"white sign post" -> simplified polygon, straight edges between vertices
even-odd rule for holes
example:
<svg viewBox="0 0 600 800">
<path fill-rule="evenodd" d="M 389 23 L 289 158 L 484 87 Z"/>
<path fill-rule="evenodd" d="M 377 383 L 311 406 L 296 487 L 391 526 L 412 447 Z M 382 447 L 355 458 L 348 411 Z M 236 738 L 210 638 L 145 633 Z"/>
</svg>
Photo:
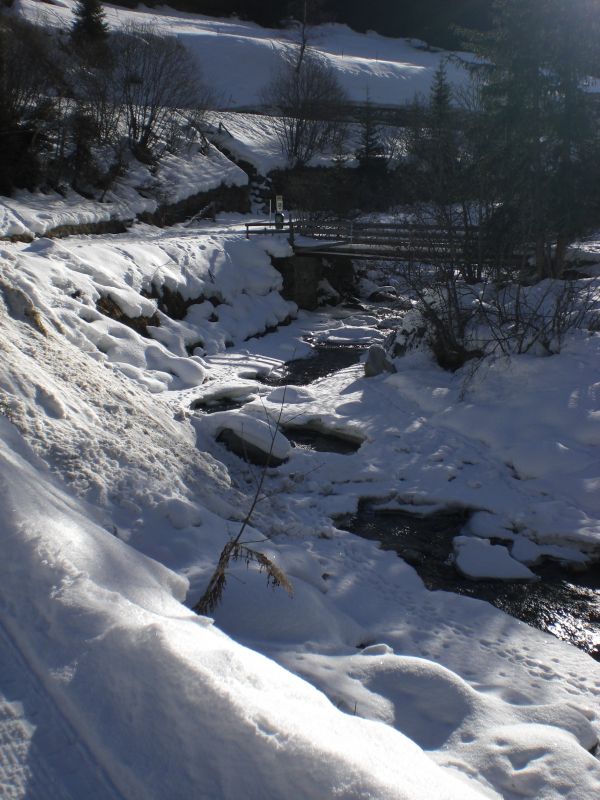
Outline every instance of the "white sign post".
<svg viewBox="0 0 600 800">
<path fill-rule="evenodd" d="M 276 212 L 281 213 L 283 213 L 284 208 L 283 201 L 283 196 L 281 195 L 277 195 L 276 198 Z"/>
</svg>

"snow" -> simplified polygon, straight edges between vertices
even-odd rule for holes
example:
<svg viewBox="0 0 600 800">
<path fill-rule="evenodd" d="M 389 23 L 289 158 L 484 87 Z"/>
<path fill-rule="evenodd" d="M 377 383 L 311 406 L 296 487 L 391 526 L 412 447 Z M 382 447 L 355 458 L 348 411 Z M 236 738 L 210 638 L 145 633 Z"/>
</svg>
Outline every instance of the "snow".
<svg viewBox="0 0 600 800">
<path fill-rule="evenodd" d="M 298 42 L 298 34 L 293 28 L 286 30 L 270 30 L 249 22 L 233 19 L 218 19 L 174 11 L 168 8 L 132 10 L 108 6 L 104 7 L 110 27 L 121 27 L 132 20 L 153 26 L 159 31 L 174 35 L 195 55 L 206 83 L 220 96 L 223 107 L 244 109 L 260 106 L 262 90 L 287 55 L 292 53 Z M 441 51 L 433 52 L 422 48 L 419 43 L 409 39 L 391 39 L 372 32 L 365 34 L 356 33 L 346 26 L 333 23 L 316 27 L 309 32 L 309 45 L 334 69 L 341 84 L 354 102 L 364 102 L 368 94 L 372 103 L 395 106 L 412 102 L 416 95 L 427 95 L 439 62 L 450 54 Z M 50 24 L 63 27 L 70 24 L 75 0 L 63 0 L 50 6 L 33 0 L 16 0 L 22 13 L 34 18 L 44 17 Z M 457 65 L 448 61 L 448 78 L 454 83 L 465 82 L 465 74 Z"/>
<path fill-rule="evenodd" d="M 277 429 L 277 420 L 263 420 L 257 419 L 241 412 L 235 412 L 219 412 L 211 414 L 209 418 L 203 421 L 202 427 L 216 437 L 224 431 L 231 431 L 235 433 L 246 443 L 256 448 L 266 455 L 271 455 L 274 460 L 286 460 L 290 454 L 291 446 L 289 442 Z"/>
<path fill-rule="evenodd" d="M 117 180 L 114 186 L 98 200 L 86 199 L 69 188 L 63 193 L 18 191 L 11 197 L 0 197 L 0 237 L 6 238 L 14 236 L 34 238 L 59 228 L 104 223 L 112 221 L 131 221 L 144 212 L 154 213 L 160 204 L 173 204 L 199 193 L 210 191 L 220 186 L 242 186 L 247 184 L 248 176 L 211 144 L 206 153 L 201 152 L 196 144 L 178 154 L 164 154 L 155 173 L 135 161 L 131 162 L 125 175 Z"/>
<path fill-rule="evenodd" d="M 4 512 L 3 547 L 10 546 L 12 558 L 2 577 L 2 611 L 9 633 L 60 710 L 62 719 L 108 772 L 121 796 L 155 798 L 192 796 L 253 797 L 282 797 L 292 784 L 296 798 L 330 796 L 398 798 L 475 798 L 483 796 L 435 765 L 419 747 L 390 728 L 339 712 L 322 694 L 267 659 L 239 645 L 180 605 L 186 582 L 157 563 L 142 556 L 90 520 L 87 511 L 23 459 L 23 442 L 3 419 L 3 482 L 0 490 Z M 26 588 L 28 603 L 15 602 Z"/>
<path fill-rule="evenodd" d="M 517 797 L 530 790 L 550 800 L 595 798 L 600 786 L 600 763 L 589 753 L 599 734 L 600 667 L 585 654 L 476 600 L 425 589 L 415 572 L 398 557 L 335 527 L 329 515 L 354 510 L 362 496 L 428 511 L 434 505 L 469 505 L 481 509 L 474 531 L 544 539 L 544 502 L 556 522 L 576 501 L 543 496 L 539 488 L 556 473 L 517 482 L 491 439 L 482 441 L 479 427 L 460 421 L 461 435 L 448 422 L 448 407 L 477 409 L 479 396 L 491 405 L 496 372 L 484 370 L 461 401 L 461 376 L 448 376 L 421 355 L 398 360 L 399 374 L 366 379 L 360 363 L 304 387 L 266 388 L 252 378 L 279 370 L 283 360 L 307 354 L 303 333 L 323 342 L 380 340 L 376 315 L 341 310 L 306 314 L 266 338 L 245 339 L 297 310 L 279 297 L 280 277 L 271 267 L 262 241 L 247 241 L 236 219 L 161 231 L 142 225 L 123 235 L 5 244 L 2 253 L 2 328 L 1 403 L 3 551 L 8 554 L 1 586 L 0 617 L 14 647 L 58 712 L 56 724 L 84 747 L 90 762 L 123 797 L 282 797 L 327 796 L 417 798 Z M 357 454 L 313 453 L 276 441 L 289 460 L 266 475 L 265 491 L 244 538 L 286 572 L 294 595 L 266 587 L 265 576 L 241 563 L 232 564 L 214 625 L 188 611 L 181 601 L 195 602 L 205 587 L 223 546 L 238 530 L 255 490 L 256 471 L 214 441 L 222 425 L 253 431 L 264 447 L 280 412 L 283 425 L 308 425 L 362 442 Z M 591 337 L 566 348 L 553 372 L 557 406 L 575 377 L 585 402 L 546 416 L 561 442 L 573 430 L 591 468 L 594 438 L 580 420 L 593 408 L 584 377 L 593 380 L 597 341 Z M 95 310 L 97 297 L 109 294 L 129 313 L 154 313 L 153 284 L 199 300 L 180 321 L 160 314 L 161 324 L 150 339 Z M 190 407 L 219 398 L 248 399 L 242 411 L 205 414 Z M 25 752 L 28 733 L 11 730 L 6 747 Z M 551 546 L 581 550 L 582 540 L 569 532 Z M 531 508 L 538 508 L 535 528 L 516 524 Z M 12 774 L 16 797 L 24 796 L 24 770 Z M 206 339 L 195 357 L 183 347 L 201 336 Z M 488 418 L 501 428 L 505 418 L 494 405 Z M 530 366 L 542 394 L 548 391 L 542 375 Z M 35 770 L 44 753 L 28 749 Z M 510 395 L 510 384 L 497 397 L 498 405 Z M 77 796 L 76 781 L 63 790 Z"/>
<path fill-rule="evenodd" d="M 456 566 L 463 575 L 477 579 L 483 579 L 488 578 L 502 580 L 536 580 L 535 574 L 529 569 L 510 555 L 506 547 L 499 545 L 493 545 L 484 540 L 471 538 L 466 536 L 459 536 L 454 538 L 455 560 Z"/>
<path fill-rule="evenodd" d="M 0 207 L 4 235 L 36 234 L 33 243 L 3 242 L 0 247 L 0 542 L 0 792 L 13 800 L 240 798 L 344 798 L 596 800 L 600 793 L 600 761 L 592 753 L 600 735 L 600 664 L 578 649 L 469 597 L 427 589 L 413 568 L 394 554 L 345 531 L 337 515 L 355 512 L 363 499 L 424 516 L 442 508 L 468 511 L 456 559 L 473 577 L 530 578 L 541 557 L 582 565 L 600 554 L 598 333 L 569 336 L 558 356 L 486 359 L 477 371 L 443 372 L 424 351 L 394 360 L 397 372 L 366 379 L 360 362 L 304 386 L 272 389 L 258 379 L 280 373 L 284 362 L 311 354 L 310 341 L 364 347 L 386 338 L 377 313 L 340 308 L 308 314 L 280 297 L 281 279 L 268 255 L 289 255 L 289 245 L 278 239 L 245 240 L 244 219 L 230 214 L 210 223 L 161 230 L 138 224 L 125 234 L 44 239 L 49 228 L 129 212 L 142 197 L 130 187 L 104 205 L 79 198 L 20 194 Z M 232 94 L 233 104 L 251 103 L 291 36 L 242 22 L 106 7 L 112 25 L 137 16 L 177 32 L 202 58 L 207 75 Z M 375 102 L 397 102 L 425 88 L 440 57 L 403 43 L 333 25 L 322 28 L 316 43 L 359 101 L 367 85 Z M 355 440 L 361 449 L 348 455 L 293 448 L 279 431 L 273 446 L 285 463 L 262 474 L 214 441 L 221 429 L 237 430 L 267 449 L 280 414 L 283 427 L 305 426 Z M 270 588 L 256 566 L 233 562 L 213 621 L 189 611 L 205 589 L 225 544 L 238 534 L 263 476 L 263 490 L 242 540 L 272 560 L 288 576 L 294 595 Z M 174 203 L 196 189 L 201 171 L 207 181 L 243 179 L 220 154 L 211 150 L 210 163 L 163 161 L 161 178 Z M 144 335 L 96 308 L 107 296 L 129 317 L 159 318 Z M 21 0 L 19 9 L 69 20 L 72 0 L 53 6 Z M 255 121 L 248 129 L 248 152 L 267 163 L 272 154 Z M 178 320 L 158 309 L 165 288 L 190 304 Z M 244 401 L 243 410 L 205 414 L 200 406 L 225 400 Z"/>
</svg>

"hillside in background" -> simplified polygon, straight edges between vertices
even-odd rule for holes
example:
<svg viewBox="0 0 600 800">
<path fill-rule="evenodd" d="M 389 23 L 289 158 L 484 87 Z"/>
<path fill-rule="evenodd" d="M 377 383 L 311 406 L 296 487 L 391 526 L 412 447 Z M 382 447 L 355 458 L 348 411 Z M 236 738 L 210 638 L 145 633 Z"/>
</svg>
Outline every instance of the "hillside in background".
<svg viewBox="0 0 600 800">
<path fill-rule="evenodd" d="M 387 0 L 374 0 L 368 3 L 357 0 L 308 0 L 306 7 L 309 19 L 316 22 L 333 21 L 345 24 L 358 31 L 372 30 L 387 36 L 400 37 L 417 37 L 433 45 L 451 49 L 461 48 L 462 43 L 461 33 L 455 29 L 463 27 L 481 30 L 489 29 L 493 0 L 429 0 L 394 2 Z M 282 2 L 275 0 L 172 0 L 168 5 L 179 10 L 216 16 L 237 15 L 241 18 L 252 20 L 267 26 L 277 26 L 289 18 L 302 19 L 305 7 L 303 0 L 289 0 Z M 114 4 L 135 8 L 135 0 L 123 0 Z M 146 6 L 163 6 L 156 0 L 152 0 Z"/>
</svg>

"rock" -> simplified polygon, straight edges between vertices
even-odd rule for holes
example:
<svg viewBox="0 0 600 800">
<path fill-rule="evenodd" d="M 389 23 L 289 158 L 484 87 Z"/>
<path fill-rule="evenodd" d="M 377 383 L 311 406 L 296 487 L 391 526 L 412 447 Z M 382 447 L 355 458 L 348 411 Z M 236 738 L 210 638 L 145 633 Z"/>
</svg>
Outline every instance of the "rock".
<svg viewBox="0 0 600 800">
<path fill-rule="evenodd" d="M 272 425 L 264 420 L 258 419 L 239 411 L 220 411 L 203 417 L 197 421 L 198 425 L 206 431 L 211 432 L 219 442 L 223 443 L 238 456 L 249 462 L 263 466 L 279 466 L 287 460 L 291 451 L 291 443 L 277 430 L 273 430 Z"/>
<path fill-rule="evenodd" d="M 392 373 L 397 372 L 393 363 L 389 358 L 385 350 L 381 345 L 375 344 L 370 347 L 368 354 L 367 360 L 364 367 L 366 377 L 372 377 L 380 374 L 385 371 Z"/>
<path fill-rule="evenodd" d="M 369 295 L 368 300 L 372 302 L 395 302 L 397 299 L 397 294 L 396 289 L 392 286 L 382 286 L 384 287 L 379 287 Z"/>
<path fill-rule="evenodd" d="M 232 430 L 224 429 L 217 437 L 217 441 L 225 444 L 228 449 L 247 462 L 260 466 L 278 467 L 288 459 L 279 458 L 271 453 L 270 455 L 262 449 L 244 439 L 239 434 Z"/>
</svg>

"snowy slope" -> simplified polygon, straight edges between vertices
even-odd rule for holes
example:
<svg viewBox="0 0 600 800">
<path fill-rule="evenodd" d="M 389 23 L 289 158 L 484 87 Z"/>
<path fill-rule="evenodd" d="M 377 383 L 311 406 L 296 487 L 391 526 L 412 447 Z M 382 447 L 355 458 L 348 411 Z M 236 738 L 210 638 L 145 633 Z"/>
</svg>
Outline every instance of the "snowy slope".
<svg viewBox="0 0 600 800">
<path fill-rule="evenodd" d="M 160 204 L 170 205 L 199 193 L 207 192 L 220 186 L 245 186 L 248 182 L 248 176 L 214 147 L 210 146 L 207 153 L 202 152 L 194 145 L 177 155 L 165 154 L 154 172 L 132 159 L 124 176 L 118 179 L 110 190 L 104 193 L 101 201 L 85 198 L 70 189 L 66 193 L 17 191 L 13 197 L 0 197 L 0 237 L 30 237 L 41 236 L 59 227 L 101 223 L 115 220 L 130 221 L 143 212 L 155 212 Z"/>
<path fill-rule="evenodd" d="M 261 104 L 260 93 L 285 55 L 293 50 L 297 37 L 293 30 L 284 31 L 265 29 L 253 23 L 230 19 L 218 19 L 176 12 L 167 8 L 147 10 L 142 7 L 135 11 L 105 5 L 107 20 L 113 28 L 133 20 L 152 24 L 160 31 L 176 35 L 197 58 L 207 83 L 216 90 L 224 107 L 251 107 Z M 374 33 L 359 34 L 342 25 L 328 24 L 314 29 L 310 35 L 310 45 L 330 63 L 351 99 L 357 102 L 364 101 L 368 92 L 372 102 L 393 106 L 411 102 L 417 94 L 427 94 L 434 73 L 439 63 L 447 54 L 418 49 L 410 40 L 387 38 Z M 16 0 L 15 5 L 29 17 L 43 17 L 55 25 L 63 27 L 70 24 L 75 0 L 54 0 L 51 5 L 35 0 Z M 466 79 L 462 71 L 450 63 L 448 76 L 453 83 Z"/>
<path fill-rule="evenodd" d="M 55 702 L 62 718 L 96 762 L 110 777 L 116 791 L 103 797 L 152 798 L 216 797 L 281 798 L 294 786 L 294 797 L 315 798 L 326 796 L 397 798 L 428 800 L 432 797 L 466 800 L 483 796 L 436 766 L 415 744 L 389 727 L 340 713 L 322 694 L 265 658 L 234 643 L 210 624 L 179 605 L 187 587 L 184 580 L 135 552 L 91 520 L 89 510 L 72 499 L 45 474 L 31 465 L 33 458 L 12 426 L 2 419 L 2 482 L 0 500 L 3 510 L 2 548 L 11 557 L 4 570 L 1 593 L 2 617 L 8 633 Z M 52 725 L 54 720 L 44 718 L 39 725 Z M 16 602 L 24 593 L 28 602 Z"/>
</svg>

